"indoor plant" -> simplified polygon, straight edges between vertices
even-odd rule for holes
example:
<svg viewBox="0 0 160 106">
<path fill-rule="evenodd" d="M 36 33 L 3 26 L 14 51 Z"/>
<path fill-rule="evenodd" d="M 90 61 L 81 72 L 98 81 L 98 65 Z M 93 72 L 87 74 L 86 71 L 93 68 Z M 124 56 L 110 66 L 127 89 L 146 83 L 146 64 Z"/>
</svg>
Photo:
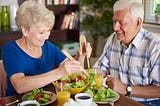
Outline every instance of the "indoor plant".
<svg viewBox="0 0 160 106">
<path fill-rule="evenodd" d="M 160 23 L 160 4 L 157 4 L 156 8 L 155 9 L 155 17 L 157 22 Z"/>
<path fill-rule="evenodd" d="M 81 31 L 85 31 L 87 35 L 91 35 L 93 39 L 93 43 L 92 47 L 93 47 L 92 57 L 96 57 L 96 52 L 98 40 L 98 36 L 104 36 L 105 38 L 109 36 L 112 32 L 113 34 L 112 24 L 113 8 L 113 4 L 114 4 L 116 0 L 81 0 L 80 5 L 81 19 L 82 17 L 81 26 Z"/>
</svg>

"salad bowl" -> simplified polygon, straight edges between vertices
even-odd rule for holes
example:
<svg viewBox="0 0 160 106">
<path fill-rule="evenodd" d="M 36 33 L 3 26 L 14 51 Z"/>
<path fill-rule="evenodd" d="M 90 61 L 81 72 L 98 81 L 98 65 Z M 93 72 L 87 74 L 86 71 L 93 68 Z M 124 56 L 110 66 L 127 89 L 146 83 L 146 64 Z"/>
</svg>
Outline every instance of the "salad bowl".
<svg viewBox="0 0 160 106">
<path fill-rule="evenodd" d="M 85 86 L 78 88 L 70 88 L 70 92 L 72 96 L 73 95 L 81 92 L 90 84 L 88 82 Z"/>
<path fill-rule="evenodd" d="M 75 95 L 74 94 L 82 92 L 89 84 L 87 80 L 87 79 L 86 75 L 82 74 L 74 74 L 76 73 L 69 75 L 62 78 L 57 81 L 53 82 L 53 85 L 57 86 L 61 86 L 59 85 L 63 86 L 63 90 L 64 88 L 69 89 L 69 90 L 71 94 L 71 95 Z"/>
</svg>

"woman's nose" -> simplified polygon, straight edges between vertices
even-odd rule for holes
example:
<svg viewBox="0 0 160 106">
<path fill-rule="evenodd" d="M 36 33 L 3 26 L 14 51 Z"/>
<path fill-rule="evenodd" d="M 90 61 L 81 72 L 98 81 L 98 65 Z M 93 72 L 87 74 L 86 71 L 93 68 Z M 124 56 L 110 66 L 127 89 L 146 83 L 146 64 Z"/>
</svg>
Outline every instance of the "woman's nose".
<svg viewBox="0 0 160 106">
<path fill-rule="evenodd" d="M 46 34 L 42 37 L 46 40 L 49 39 L 50 33 L 51 32 L 49 32 L 45 33 Z"/>
</svg>

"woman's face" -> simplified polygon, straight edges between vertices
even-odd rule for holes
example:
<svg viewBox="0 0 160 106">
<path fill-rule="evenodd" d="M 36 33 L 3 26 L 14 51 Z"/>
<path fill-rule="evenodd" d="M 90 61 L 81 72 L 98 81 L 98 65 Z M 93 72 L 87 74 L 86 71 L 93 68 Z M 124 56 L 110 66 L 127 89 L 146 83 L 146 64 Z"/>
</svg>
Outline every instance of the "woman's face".
<svg viewBox="0 0 160 106">
<path fill-rule="evenodd" d="M 113 28 L 116 33 L 117 37 L 118 40 L 122 41 L 122 43 L 126 44 L 124 45 L 129 45 L 133 39 L 136 35 L 139 29 L 137 25 L 137 21 L 133 21 L 131 16 L 129 12 L 129 9 L 125 9 L 123 10 L 115 11 L 113 17 Z"/>
<path fill-rule="evenodd" d="M 47 40 L 49 38 L 50 34 L 50 27 L 48 26 L 43 25 L 45 24 L 37 23 L 39 24 L 32 25 L 29 30 L 26 30 L 25 33 L 22 34 L 26 37 L 27 42 L 31 45 L 29 46 L 36 47 L 40 47 L 44 44 L 45 40 Z"/>
</svg>

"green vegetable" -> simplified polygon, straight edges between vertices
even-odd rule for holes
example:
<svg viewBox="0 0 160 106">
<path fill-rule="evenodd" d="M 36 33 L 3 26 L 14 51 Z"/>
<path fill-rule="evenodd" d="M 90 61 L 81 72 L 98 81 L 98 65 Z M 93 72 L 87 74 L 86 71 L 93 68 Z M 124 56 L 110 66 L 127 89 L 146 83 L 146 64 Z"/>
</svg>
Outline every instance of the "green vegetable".
<svg viewBox="0 0 160 106">
<path fill-rule="evenodd" d="M 70 82 L 70 80 L 69 76 L 66 76 L 60 79 L 62 81 L 66 80 L 66 81 Z"/>
<path fill-rule="evenodd" d="M 22 99 L 27 100 L 37 100 L 40 104 L 44 103 L 48 103 L 46 102 L 50 101 L 51 95 L 49 95 L 49 94 L 44 92 L 43 89 L 35 89 L 35 91 L 34 89 L 30 95 L 23 96 L 25 97 Z"/>
<path fill-rule="evenodd" d="M 115 95 L 112 89 L 108 88 L 107 91 L 107 95 L 105 95 L 109 98 L 110 97 L 115 97 Z"/>
<path fill-rule="evenodd" d="M 96 86 L 96 83 L 94 78 L 95 76 L 95 74 L 94 69 L 88 69 L 88 73 L 91 75 L 88 77 L 87 76 L 88 83 L 89 81 L 89 86 L 86 88 L 84 92 L 87 93 L 91 94 L 93 97 L 93 101 L 100 102 L 105 102 L 106 100 L 106 98 L 110 98 L 115 97 L 115 94 L 112 89 L 108 88 L 108 89 L 104 87 L 99 88 L 99 90 Z"/>
<path fill-rule="evenodd" d="M 81 74 L 72 74 L 68 76 L 66 76 L 60 79 L 60 80 L 64 85 L 65 88 L 80 88 L 86 85 L 86 79 L 87 79 L 85 75 Z"/>
<path fill-rule="evenodd" d="M 107 89 L 103 87 L 102 87 L 98 89 L 96 93 L 93 97 L 93 100 L 96 101 L 105 101 L 105 100 L 107 96 L 106 97 L 107 93 Z"/>
<path fill-rule="evenodd" d="M 94 69 L 90 68 L 89 70 L 88 68 L 88 72 L 91 76 L 95 76 L 95 74 Z"/>
<path fill-rule="evenodd" d="M 75 88 L 79 88 L 85 86 L 85 84 L 83 80 L 79 80 L 77 81 L 74 83 L 73 83 L 72 87 Z"/>
<path fill-rule="evenodd" d="M 92 86 L 96 85 L 95 78 L 94 80 L 95 74 L 95 73 L 93 69 L 88 69 L 88 73 L 91 75 L 88 77 L 87 78 L 90 85 L 91 86 Z"/>
</svg>

